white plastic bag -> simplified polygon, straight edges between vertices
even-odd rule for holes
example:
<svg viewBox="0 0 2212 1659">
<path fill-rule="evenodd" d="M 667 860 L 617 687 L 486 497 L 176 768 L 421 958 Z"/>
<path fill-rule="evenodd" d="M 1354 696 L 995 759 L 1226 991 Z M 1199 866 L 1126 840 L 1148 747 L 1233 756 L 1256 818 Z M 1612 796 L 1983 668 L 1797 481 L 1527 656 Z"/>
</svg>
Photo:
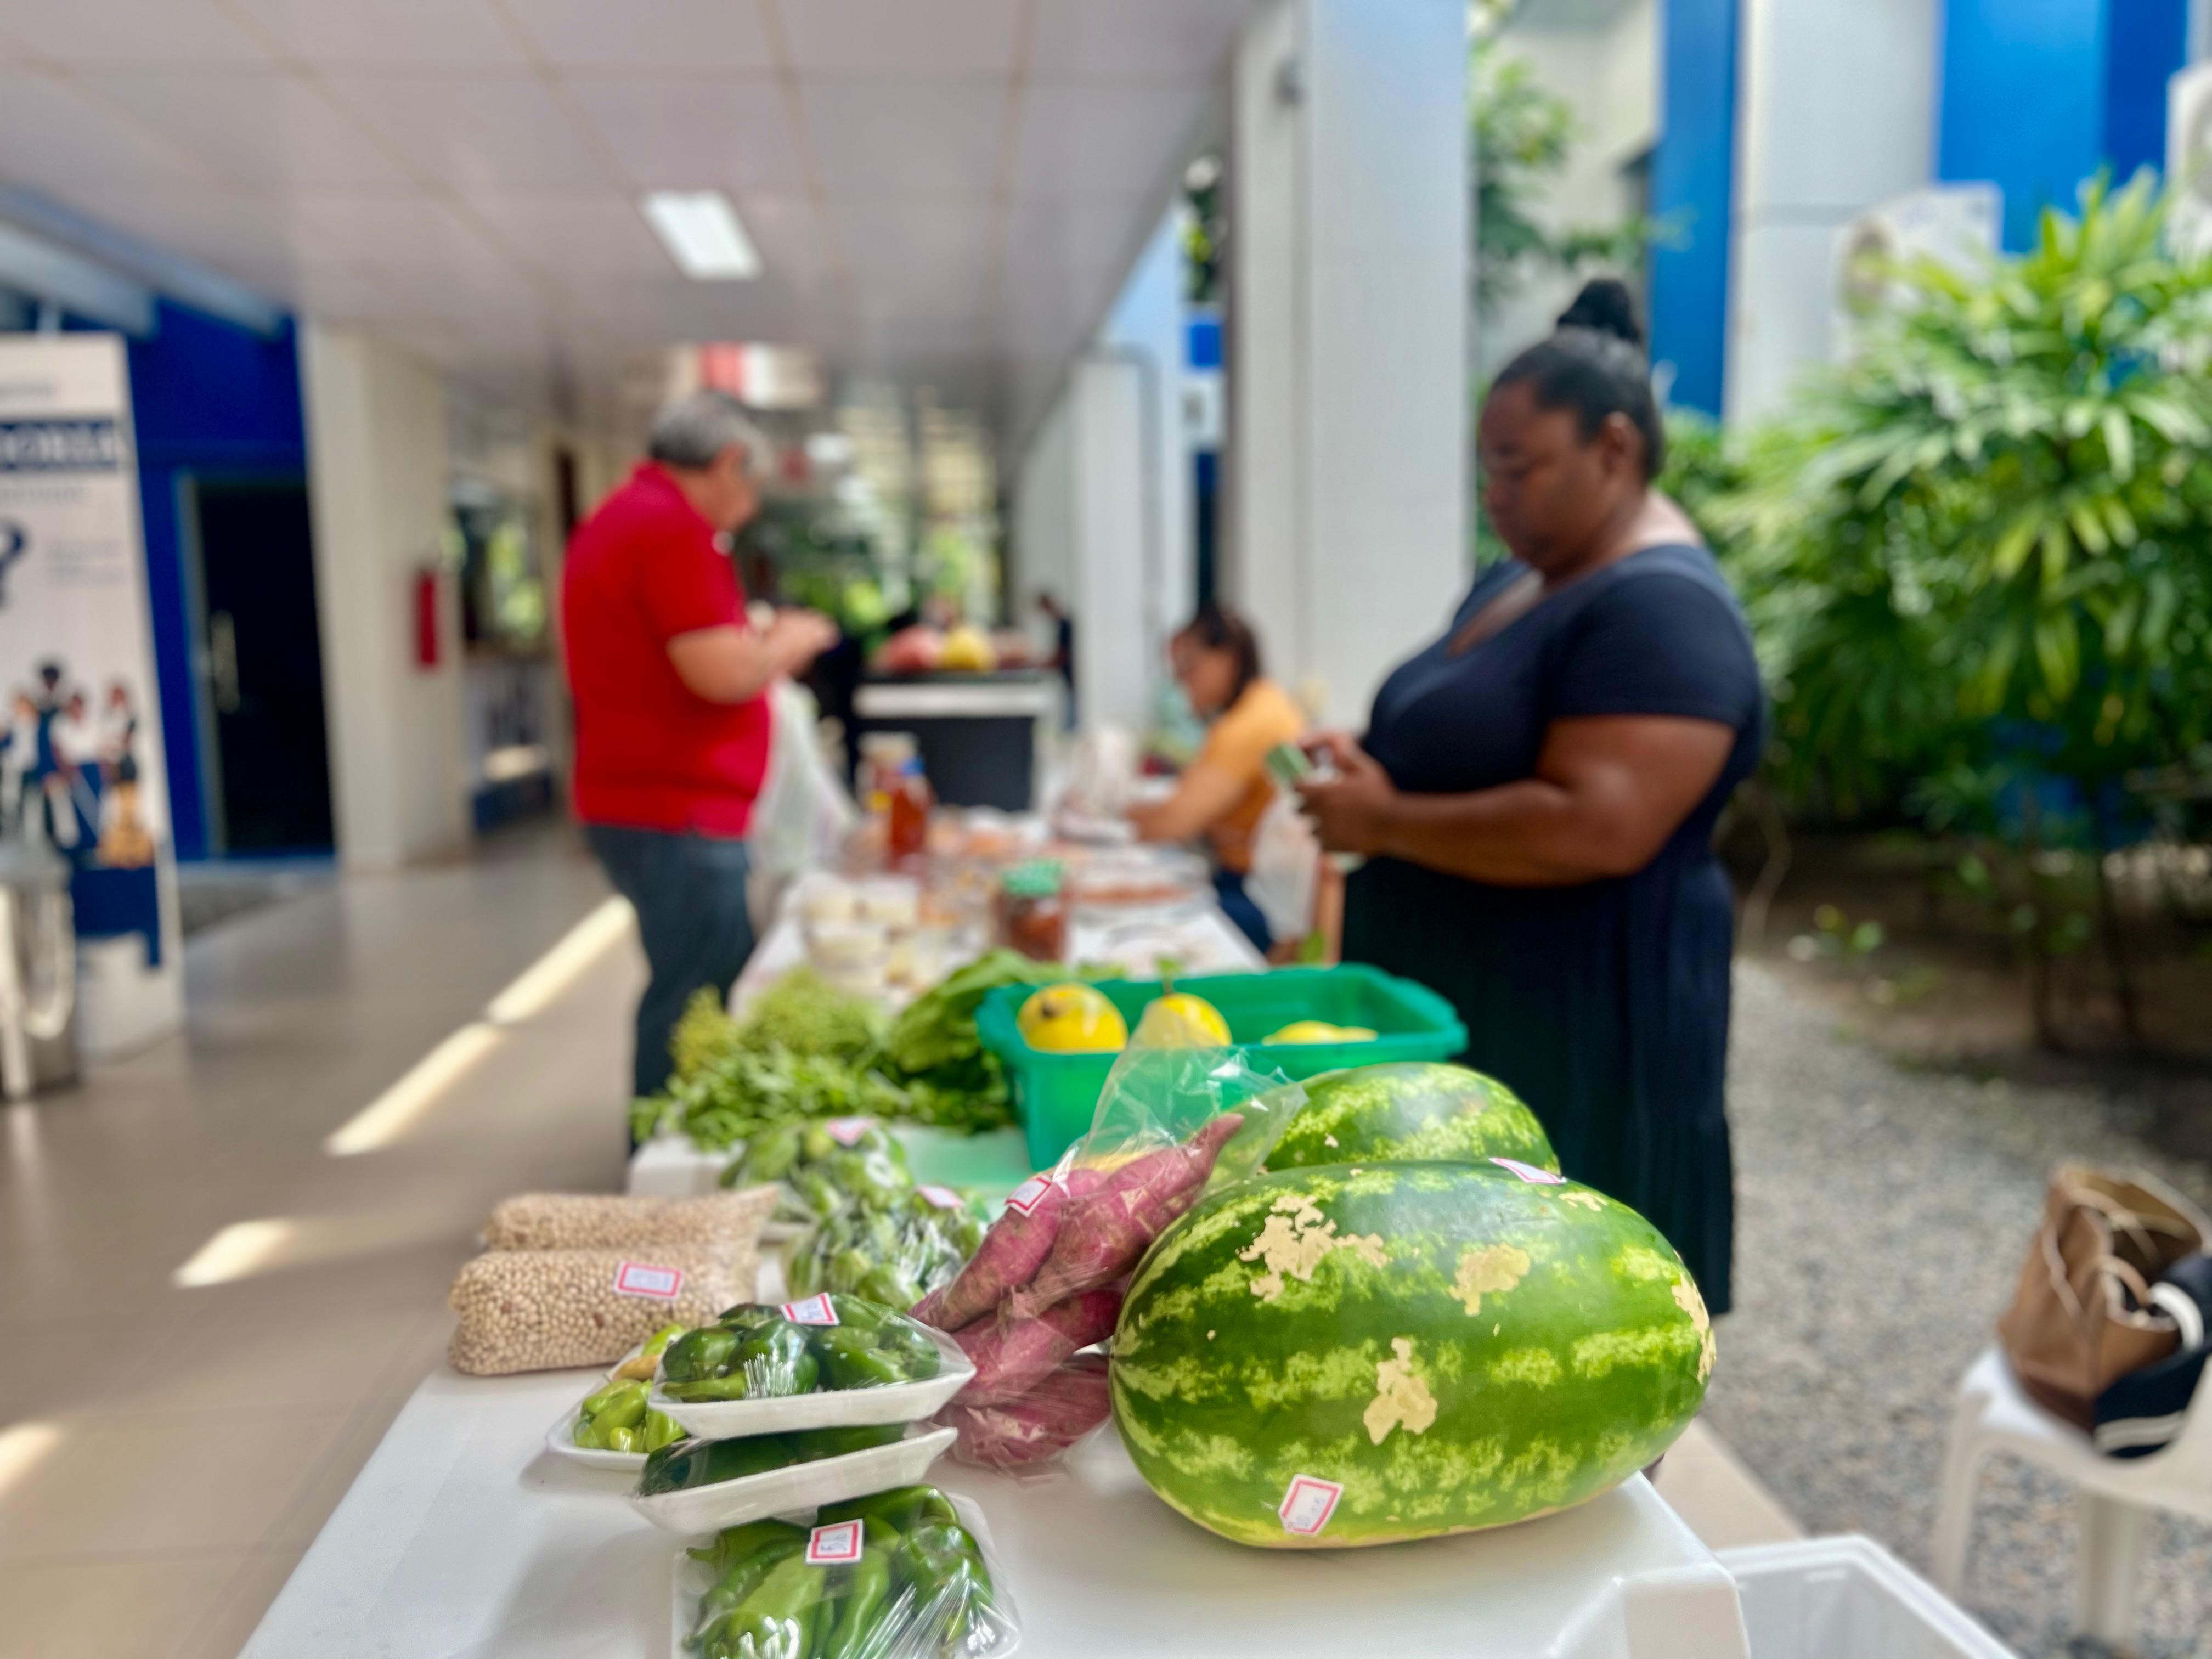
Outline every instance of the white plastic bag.
<svg viewBox="0 0 2212 1659">
<path fill-rule="evenodd" d="M 1310 824 L 1298 810 L 1296 796 L 1279 787 L 1255 830 L 1246 893 L 1264 915 L 1277 940 L 1301 940 L 1311 931 L 1321 850 Z"/>
<path fill-rule="evenodd" d="M 750 904 L 757 927 L 772 916 L 785 884 L 804 871 L 832 866 L 858 811 L 829 767 L 816 740 L 818 712 L 813 696 L 793 681 L 782 678 L 769 689 L 772 722 L 769 765 L 755 804 L 748 841 L 750 859 Z"/>
</svg>

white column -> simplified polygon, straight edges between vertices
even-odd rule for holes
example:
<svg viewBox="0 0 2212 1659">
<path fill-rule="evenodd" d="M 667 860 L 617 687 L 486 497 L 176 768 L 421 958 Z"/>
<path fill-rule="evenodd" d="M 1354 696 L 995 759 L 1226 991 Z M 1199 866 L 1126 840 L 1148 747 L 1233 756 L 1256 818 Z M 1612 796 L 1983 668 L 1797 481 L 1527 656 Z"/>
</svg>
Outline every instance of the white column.
<svg viewBox="0 0 2212 1659">
<path fill-rule="evenodd" d="M 1829 360 L 1834 290 L 1834 246 L 1838 232 L 1867 210 L 1927 185 L 1935 161 L 1940 0 L 1857 0 L 1850 5 L 1807 5 L 1790 0 L 1745 0 L 1740 76 L 1733 268 L 1726 406 L 1731 422 L 1755 418 L 1773 410 L 1807 366 Z"/>
<path fill-rule="evenodd" d="M 1161 674 L 1167 638 L 1188 618 L 1195 600 L 1191 456 L 1185 434 L 1182 401 L 1184 330 L 1182 221 L 1177 210 L 1166 214 L 1132 270 L 1099 336 L 1100 354 L 1127 362 L 1139 377 L 1145 530 L 1143 579 L 1138 593 L 1149 679 Z"/>
<path fill-rule="evenodd" d="M 309 325 L 302 337 L 302 379 L 309 447 L 318 591 L 339 855 L 349 867 L 387 868 L 464 845 L 468 826 L 458 598 L 449 580 L 441 580 L 440 661 L 432 668 L 416 663 L 416 600 L 417 574 L 439 566 L 449 513 L 444 398 L 438 377 L 412 360 L 362 334 Z"/>
<path fill-rule="evenodd" d="M 1272 673 L 1317 702 L 1330 721 L 1358 723 L 1382 674 L 1441 628 L 1466 578 L 1468 207 L 1465 11 L 1461 0 L 1279 0 L 1247 25 L 1233 70 L 1226 590 L 1259 627 Z"/>
</svg>

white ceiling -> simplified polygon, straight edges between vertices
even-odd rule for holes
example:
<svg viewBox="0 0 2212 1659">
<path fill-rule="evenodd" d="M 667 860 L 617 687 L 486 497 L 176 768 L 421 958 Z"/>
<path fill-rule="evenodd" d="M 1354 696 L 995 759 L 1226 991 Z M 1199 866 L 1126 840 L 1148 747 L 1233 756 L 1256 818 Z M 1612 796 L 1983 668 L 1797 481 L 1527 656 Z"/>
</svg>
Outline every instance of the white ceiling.
<svg viewBox="0 0 2212 1659">
<path fill-rule="evenodd" d="M 1235 28 L 1260 0 L 8 0 L 0 9 L 0 184 L 29 188 L 321 319 L 371 326 L 498 395 L 538 403 L 562 386 L 594 418 L 612 413 L 624 374 L 672 342 L 750 337 L 812 345 L 840 372 L 925 384 L 1006 428 L 1027 422 L 1106 307 L 1216 110 Z M 635 210 L 642 191 L 707 187 L 731 193 L 766 263 L 761 280 L 702 286 L 680 277 Z"/>
</svg>

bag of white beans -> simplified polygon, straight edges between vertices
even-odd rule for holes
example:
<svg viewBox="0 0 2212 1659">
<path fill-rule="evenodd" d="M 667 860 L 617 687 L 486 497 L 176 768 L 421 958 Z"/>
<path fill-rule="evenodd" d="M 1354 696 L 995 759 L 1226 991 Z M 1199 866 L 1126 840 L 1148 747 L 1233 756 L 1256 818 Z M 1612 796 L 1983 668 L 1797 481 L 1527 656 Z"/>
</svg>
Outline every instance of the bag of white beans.
<svg viewBox="0 0 2212 1659">
<path fill-rule="evenodd" d="M 449 1291 L 448 1303 L 460 1321 L 448 1347 L 454 1369 L 476 1376 L 613 1364 L 665 1324 L 708 1325 L 726 1308 L 755 1299 L 758 1265 L 750 1244 L 734 1250 L 637 1252 L 621 1249 L 495 1250 L 465 1263 Z"/>
<path fill-rule="evenodd" d="M 780 1188 L 772 1184 L 680 1198 L 585 1194 L 527 1194 L 507 1199 L 495 1208 L 483 1231 L 486 1248 L 494 1250 L 685 1249 L 698 1252 L 752 1248 L 776 1203 Z"/>
</svg>

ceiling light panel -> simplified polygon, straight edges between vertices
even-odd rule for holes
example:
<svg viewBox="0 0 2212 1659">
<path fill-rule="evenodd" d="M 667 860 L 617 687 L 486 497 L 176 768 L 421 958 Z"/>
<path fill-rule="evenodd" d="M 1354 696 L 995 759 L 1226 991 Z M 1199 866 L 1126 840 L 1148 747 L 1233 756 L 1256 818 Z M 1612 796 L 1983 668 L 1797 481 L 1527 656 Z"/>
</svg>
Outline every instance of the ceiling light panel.
<svg viewBox="0 0 2212 1659">
<path fill-rule="evenodd" d="M 762 269 L 758 255 L 727 197 L 717 191 L 652 191 L 641 199 L 641 210 L 684 274 L 698 282 L 745 280 L 757 276 Z"/>
</svg>

